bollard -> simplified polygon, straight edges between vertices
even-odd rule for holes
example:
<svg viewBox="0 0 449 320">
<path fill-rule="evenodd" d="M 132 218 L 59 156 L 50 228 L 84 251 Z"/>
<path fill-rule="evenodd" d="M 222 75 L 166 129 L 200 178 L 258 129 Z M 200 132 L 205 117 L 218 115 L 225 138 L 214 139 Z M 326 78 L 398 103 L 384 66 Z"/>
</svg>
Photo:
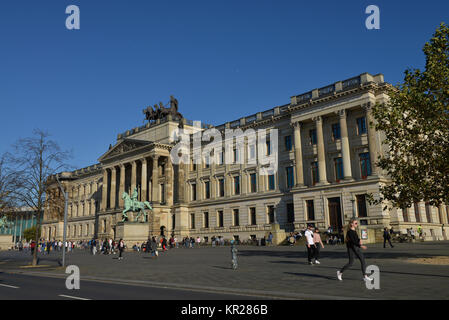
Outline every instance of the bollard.
<svg viewBox="0 0 449 320">
<path fill-rule="evenodd" d="M 237 253 L 237 248 L 236 248 L 234 240 L 232 240 L 231 243 L 231 253 L 232 257 L 231 264 L 232 269 L 235 270 L 238 268 Z"/>
</svg>

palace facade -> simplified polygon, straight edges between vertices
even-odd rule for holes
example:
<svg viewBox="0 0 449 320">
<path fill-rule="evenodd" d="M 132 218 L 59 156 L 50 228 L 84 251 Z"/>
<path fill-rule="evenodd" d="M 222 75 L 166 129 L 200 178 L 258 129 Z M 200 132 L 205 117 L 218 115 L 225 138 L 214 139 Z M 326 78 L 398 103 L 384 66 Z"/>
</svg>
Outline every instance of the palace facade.
<svg viewBox="0 0 449 320">
<path fill-rule="evenodd" d="M 153 208 L 148 220 L 148 235 L 139 240 L 143 241 L 152 235 L 199 236 L 209 242 L 213 236 L 243 240 L 265 237 L 272 231 L 277 243 L 285 239 L 286 233 L 303 230 L 308 223 L 325 230 L 331 225 L 336 232 L 354 216 L 358 217 L 368 242 L 381 241 L 384 226 L 403 231 L 421 225 L 429 241 L 447 239 L 449 206 L 433 207 L 422 202 L 407 210 L 383 210 L 382 205 L 370 205 L 367 200 L 367 193 L 379 197 L 379 186 L 388 182 L 388 176 L 373 164 L 384 151 L 381 142 L 385 136 L 368 124 L 374 120 L 370 110 L 374 104 L 387 102 L 387 90 L 391 85 L 384 82 L 383 74 L 373 75 L 365 73 L 359 76 L 291 97 L 290 103 L 213 127 L 223 133 L 227 129 L 278 129 L 278 171 L 271 175 L 260 175 L 261 164 L 238 163 L 227 164 L 219 160 L 215 164 L 195 163 L 175 165 L 170 160 L 170 152 L 176 143 L 170 142 L 170 134 L 180 126 L 194 133 L 213 126 L 195 127 L 190 120 L 175 118 L 170 114 L 118 135 L 116 143 L 100 157 L 98 164 L 71 172 L 64 172 L 60 179 L 69 196 L 67 239 L 76 240 L 116 238 L 124 207 L 123 192 L 130 194 L 137 187 L 139 201 L 151 201 Z M 46 208 L 42 228 L 43 236 L 48 239 L 62 239 L 63 223 L 61 208 Z M 241 155 L 232 155 L 248 160 L 254 151 L 247 145 Z M 54 180 L 49 186 L 49 194 L 59 194 L 57 184 Z M 270 153 L 269 139 L 264 152 Z M 224 141 L 233 145 L 235 141 Z M 224 159 L 218 153 L 217 158 Z"/>
</svg>

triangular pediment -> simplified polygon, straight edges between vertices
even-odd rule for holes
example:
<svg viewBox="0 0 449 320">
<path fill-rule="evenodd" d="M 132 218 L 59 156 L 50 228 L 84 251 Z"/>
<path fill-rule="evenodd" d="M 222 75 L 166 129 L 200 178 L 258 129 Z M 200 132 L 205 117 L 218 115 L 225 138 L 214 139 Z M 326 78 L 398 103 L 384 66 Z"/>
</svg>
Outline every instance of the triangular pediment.
<svg viewBox="0 0 449 320">
<path fill-rule="evenodd" d="M 99 161 L 102 162 L 111 158 L 112 158 L 125 154 L 141 147 L 147 146 L 153 143 L 150 141 L 141 140 L 133 139 L 124 139 L 120 141 L 117 144 L 112 147 L 104 154 L 99 158 Z"/>
</svg>

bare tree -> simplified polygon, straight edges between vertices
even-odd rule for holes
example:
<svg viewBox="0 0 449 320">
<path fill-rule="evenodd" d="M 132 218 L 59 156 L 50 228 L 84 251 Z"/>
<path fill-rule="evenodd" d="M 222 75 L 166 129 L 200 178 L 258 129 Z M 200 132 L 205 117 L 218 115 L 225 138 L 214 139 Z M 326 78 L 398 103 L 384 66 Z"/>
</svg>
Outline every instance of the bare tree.
<svg viewBox="0 0 449 320">
<path fill-rule="evenodd" d="M 17 186 L 17 173 L 9 169 L 6 164 L 6 155 L 2 155 L 0 158 L 0 218 L 10 215 L 14 207 L 14 203 L 12 195 L 13 191 Z"/>
<path fill-rule="evenodd" d="M 36 248 L 33 255 L 33 266 L 37 265 L 37 246 L 39 242 L 39 233 L 41 226 L 41 215 L 45 207 L 52 202 L 60 202 L 60 194 L 54 194 L 55 197 L 47 192 L 47 182 L 56 174 L 68 167 L 65 162 L 69 157 L 68 151 L 62 151 L 58 144 L 54 141 L 49 139 L 49 134 L 40 130 L 34 130 L 32 137 L 21 139 L 17 141 L 13 148 L 13 153 L 9 157 L 9 161 L 17 173 L 19 183 L 17 187 L 13 192 L 13 197 L 15 201 L 21 205 L 29 208 L 34 214 L 36 218 L 36 233 L 35 238 Z"/>
</svg>

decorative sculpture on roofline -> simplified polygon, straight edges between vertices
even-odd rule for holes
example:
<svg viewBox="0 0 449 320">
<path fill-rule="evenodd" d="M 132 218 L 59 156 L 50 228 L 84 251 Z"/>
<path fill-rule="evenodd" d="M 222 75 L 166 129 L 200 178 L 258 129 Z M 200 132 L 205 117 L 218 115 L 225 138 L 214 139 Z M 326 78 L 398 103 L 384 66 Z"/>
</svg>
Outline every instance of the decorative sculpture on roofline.
<svg viewBox="0 0 449 320">
<path fill-rule="evenodd" d="M 145 114 L 146 120 L 150 121 L 154 121 L 160 119 L 162 119 L 169 115 L 171 115 L 173 119 L 174 120 L 178 120 L 182 122 L 183 117 L 181 113 L 178 112 L 178 108 L 179 104 L 177 99 L 172 96 L 170 96 L 170 108 L 166 108 L 162 102 L 159 103 L 159 105 L 155 104 L 154 109 L 150 106 L 143 110 L 143 114 Z"/>
<path fill-rule="evenodd" d="M 137 200 L 138 196 L 137 188 L 135 188 L 133 192 L 132 197 L 130 197 L 128 193 L 124 192 L 123 191 L 122 198 L 124 201 L 124 206 L 125 208 L 122 213 L 122 222 L 126 221 L 128 218 L 127 212 L 137 212 L 138 214 L 135 218 L 135 222 L 138 222 L 139 217 L 143 214 L 144 216 L 144 221 L 146 222 L 148 221 L 147 217 L 148 215 L 146 211 L 144 210 L 147 208 L 152 211 L 153 209 L 150 203 L 146 201 L 145 202 L 141 202 Z"/>
</svg>

